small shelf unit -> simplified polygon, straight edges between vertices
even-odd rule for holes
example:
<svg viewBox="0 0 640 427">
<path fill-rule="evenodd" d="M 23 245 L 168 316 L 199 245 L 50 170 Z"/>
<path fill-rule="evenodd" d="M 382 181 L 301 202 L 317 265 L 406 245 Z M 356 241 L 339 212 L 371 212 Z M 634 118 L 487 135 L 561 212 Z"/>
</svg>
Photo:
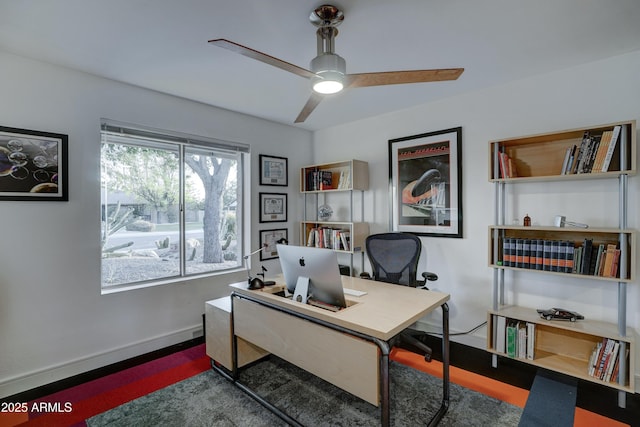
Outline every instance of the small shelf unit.
<svg viewBox="0 0 640 427">
<path fill-rule="evenodd" d="M 369 233 L 369 224 L 363 221 L 364 215 L 364 193 L 369 187 L 369 179 L 368 162 L 352 159 L 344 161 L 311 165 L 301 168 L 300 177 L 300 190 L 304 197 L 303 219 L 300 225 L 300 244 L 304 246 L 313 246 L 326 248 L 342 253 L 351 254 L 351 271 L 353 275 L 353 254 L 364 252 L 364 242 Z M 325 220 L 319 218 L 318 209 L 322 204 L 326 204 L 329 198 L 337 200 L 339 196 L 335 193 L 342 193 L 346 195 L 345 203 L 348 203 L 347 218 L 336 220 L 332 218 Z M 360 208 L 359 221 L 355 221 L 354 208 L 354 199 L 355 195 L 359 195 Z M 344 246 L 344 239 L 339 238 L 340 234 L 348 236 L 347 247 Z M 308 204 L 313 204 L 313 211 L 309 213 Z"/>
<path fill-rule="evenodd" d="M 606 338 L 625 343 L 625 348 L 630 349 L 634 348 L 634 340 L 630 329 L 626 331 L 625 335 L 620 335 L 616 325 L 609 323 L 590 320 L 582 320 L 574 322 L 564 321 L 548 321 L 539 317 L 535 309 L 516 307 L 505 307 L 499 310 L 490 310 L 488 316 L 488 326 L 487 347 L 488 351 L 496 355 L 505 356 L 495 348 L 495 328 L 497 316 L 501 316 L 511 320 L 535 324 L 534 353 L 534 358 L 530 359 L 517 357 L 519 361 L 550 370 L 563 373 L 574 377 L 617 389 L 623 392 L 634 393 L 634 361 L 633 357 L 626 359 L 631 363 L 623 381 L 605 381 L 594 377 L 588 374 L 593 349 Z"/>
<path fill-rule="evenodd" d="M 487 350 L 494 354 L 492 365 L 497 368 L 498 356 L 507 356 L 499 344 L 504 322 L 532 324 L 535 331 L 531 341 L 534 345 L 532 357 L 523 358 L 523 362 L 614 388 L 619 390 L 618 406 L 626 407 L 626 392 L 634 392 L 634 378 L 635 344 L 632 329 L 627 328 L 626 285 L 635 280 L 636 260 L 636 232 L 627 227 L 628 203 L 628 178 L 636 174 L 636 121 L 625 121 L 590 127 L 491 141 L 489 145 L 489 181 L 494 184 L 494 224 L 488 229 L 488 264 L 493 270 L 492 308 L 488 313 Z M 505 223 L 507 200 L 506 185 L 511 186 L 526 182 L 560 182 L 566 180 L 576 180 L 578 185 L 591 179 L 614 179 L 618 181 L 618 225 L 610 228 L 589 228 L 510 226 Z M 526 271 L 551 275 L 560 281 L 568 276 L 582 280 L 595 280 L 607 285 L 617 285 L 618 323 L 599 322 L 587 319 L 574 322 L 548 320 L 540 318 L 535 308 L 505 306 L 505 271 L 515 274 Z M 610 270 L 610 277 L 570 272 L 568 267 L 551 271 L 539 268 L 537 259 L 533 269 L 531 263 L 513 264 L 512 242 L 519 241 L 562 241 L 576 249 L 589 239 L 597 249 L 600 245 L 614 245 L 619 252 L 619 268 Z M 605 381 L 589 374 L 589 368 L 596 345 L 609 340 L 619 346 L 619 380 Z M 600 164 L 607 152 L 611 161 Z M 610 149 L 598 153 L 600 144 Z M 581 145 L 589 155 L 580 156 Z M 581 156 L 585 161 L 584 169 L 579 162 Z M 505 238 L 508 244 L 505 256 Z"/>
</svg>

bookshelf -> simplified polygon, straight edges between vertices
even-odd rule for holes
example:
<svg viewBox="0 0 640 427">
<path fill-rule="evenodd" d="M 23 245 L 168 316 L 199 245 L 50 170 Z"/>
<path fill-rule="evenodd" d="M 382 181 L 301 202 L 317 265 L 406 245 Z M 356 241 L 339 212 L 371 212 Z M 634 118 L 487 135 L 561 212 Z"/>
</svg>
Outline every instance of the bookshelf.
<svg viewBox="0 0 640 427">
<path fill-rule="evenodd" d="M 635 281 L 636 231 L 627 228 L 628 202 L 628 178 L 636 174 L 636 121 L 624 121 L 595 126 L 493 141 L 489 142 L 489 181 L 494 184 L 494 224 L 488 228 L 488 264 L 493 270 L 492 308 L 488 313 L 487 350 L 493 354 L 492 365 L 497 368 L 498 357 L 513 357 L 530 364 L 604 385 L 619 390 L 618 406 L 626 407 L 626 392 L 635 392 L 634 383 L 635 344 L 632 330 L 627 328 L 626 285 Z M 612 179 L 618 181 L 619 222 L 606 228 L 586 228 L 506 225 L 505 221 L 507 201 L 506 186 L 516 195 L 520 182 L 549 182 L 547 191 L 553 192 L 553 182 L 572 180 L 589 190 L 588 179 Z M 541 319 L 535 308 L 505 306 L 505 271 L 511 272 L 510 278 L 524 271 L 547 275 L 560 286 L 567 276 L 581 280 L 598 281 L 605 286 L 617 285 L 618 323 L 607 323 L 587 319 L 574 322 Z M 513 338 L 521 328 L 527 344 L 524 351 L 514 353 L 505 341 Z M 613 361 L 609 378 L 605 373 L 597 376 L 592 365 L 615 359 L 607 354 L 617 355 L 617 365 Z M 609 351 L 599 351 L 599 346 L 605 347 L 610 342 Z"/>
<path fill-rule="evenodd" d="M 303 218 L 300 225 L 300 244 L 304 246 L 311 246 L 320 247 L 351 255 L 351 271 L 353 275 L 353 253 L 363 253 L 365 240 L 369 233 L 369 225 L 361 220 L 364 218 L 364 191 L 368 190 L 369 180 L 368 163 L 354 159 L 344 161 L 311 165 L 301 168 L 300 177 L 300 190 L 304 197 L 304 205 Z M 331 201 L 340 204 L 333 206 L 334 214 L 330 219 L 326 220 L 319 219 L 318 207 Z M 359 222 L 354 220 L 354 198 L 359 195 L 360 206 Z M 341 206 L 339 210 L 344 218 L 334 219 L 339 216 L 336 206 Z"/>
</svg>

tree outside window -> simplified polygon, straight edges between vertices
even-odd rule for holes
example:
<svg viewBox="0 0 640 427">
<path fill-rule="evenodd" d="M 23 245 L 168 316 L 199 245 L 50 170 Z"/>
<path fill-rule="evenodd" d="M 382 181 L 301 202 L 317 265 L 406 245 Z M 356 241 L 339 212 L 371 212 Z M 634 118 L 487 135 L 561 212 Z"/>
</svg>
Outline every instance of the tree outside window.
<svg viewBox="0 0 640 427">
<path fill-rule="evenodd" d="M 148 133 L 134 132 L 118 133 L 103 125 L 101 158 L 102 208 L 102 288 L 108 289 L 193 275 L 214 274 L 240 267 L 242 258 L 240 227 L 242 223 L 242 152 L 209 147 L 205 144 L 195 144 L 191 138 L 184 144 L 172 135 L 165 140 L 159 134 L 150 139 Z"/>
</svg>

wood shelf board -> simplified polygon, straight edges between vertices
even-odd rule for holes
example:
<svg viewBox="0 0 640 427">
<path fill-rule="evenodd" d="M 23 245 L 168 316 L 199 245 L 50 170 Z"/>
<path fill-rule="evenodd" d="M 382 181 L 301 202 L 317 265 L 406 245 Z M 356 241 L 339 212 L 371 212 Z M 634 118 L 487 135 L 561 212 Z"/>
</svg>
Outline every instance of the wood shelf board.
<svg viewBox="0 0 640 427">
<path fill-rule="evenodd" d="M 612 323 L 601 321 L 586 319 L 574 322 L 564 321 L 549 321 L 541 318 L 534 308 L 530 308 L 517 306 L 506 306 L 498 310 L 490 310 L 488 314 L 503 316 L 509 318 L 523 321 L 533 323 L 540 325 L 544 328 L 549 328 L 562 329 L 574 333 L 591 335 L 600 339 L 604 337 L 626 342 L 632 345 L 634 341 L 633 329 L 627 328 L 625 336 L 619 335 L 617 325 Z"/>
<path fill-rule="evenodd" d="M 562 233 L 574 235 L 577 234 L 590 234 L 594 233 L 605 234 L 613 234 L 618 235 L 619 233 L 630 234 L 635 234 L 636 230 L 632 229 L 624 229 L 604 227 L 596 228 L 593 227 L 585 228 L 557 227 L 553 226 L 521 226 L 499 225 L 490 225 L 489 230 L 510 230 L 535 233 L 540 232 L 552 232 L 554 236 Z"/>
<path fill-rule="evenodd" d="M 551 353 L 537 351 L 534 360 L 519 358 L 510 358 L 528 364 L 564 374 L 580 379 L 631 393 L 635 392 L 633 383 L 627 382 L 625 386 L 615 382 L 607 382 L 591 376 L 586 373 L 588 368 L 586 363 L 567 357 Z M 491 353 L 503 357 L 508 358 L 506 354 L 498 352 L 492 349 L 487 349 Z"/>
<path fill-rule="evenodd" d="M 606 281 L 616 283 L 620 282 L 624 283 L 628 283 L 632 282 L 636 279 L 633 277 L 625 279 L 611 277 L 607 277 L 591 275 L 587 275 L 572 273 L 555 272 L 553 271 L 532 269 L 513 267 L 509 267 L 492 264 L 489 264 L 489 267 L 497 269 L 511 270 L 536 273 L 549 274 L 560 276 L 576 278 L 583 279 L 588 279 L 593 280 Z"/>
</svg>

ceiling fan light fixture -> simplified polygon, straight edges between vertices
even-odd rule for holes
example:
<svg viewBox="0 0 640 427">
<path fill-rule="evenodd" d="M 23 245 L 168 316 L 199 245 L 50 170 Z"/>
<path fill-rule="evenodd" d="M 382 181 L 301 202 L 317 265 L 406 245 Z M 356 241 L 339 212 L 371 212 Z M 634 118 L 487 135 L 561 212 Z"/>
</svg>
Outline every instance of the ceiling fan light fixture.
<svg viewBox="0 0 640 427">
<path fill-rule="evenodd" d="M 344 59 L 338 55 L 333 53 L 324 53 L 315 57 L 311 62 L 311 70 L 317 75 L 311 79 L 312 81 L 312 87 L 315 92 L 322 94 L 331 94 L 339 92 L 344 88 L 344 79 L 346 72 L 346 63 Z"/>
<path fill-rule="evenodd" d="M 344 87 L 343 80 L 345 75 L 336 71 L 328 71 L 323 73 L 318 74 L 316 77 L 312 78 L 312 87 L 315 92 L 322 94 L 332 94 L 340 92 Z"/>
</svg>

